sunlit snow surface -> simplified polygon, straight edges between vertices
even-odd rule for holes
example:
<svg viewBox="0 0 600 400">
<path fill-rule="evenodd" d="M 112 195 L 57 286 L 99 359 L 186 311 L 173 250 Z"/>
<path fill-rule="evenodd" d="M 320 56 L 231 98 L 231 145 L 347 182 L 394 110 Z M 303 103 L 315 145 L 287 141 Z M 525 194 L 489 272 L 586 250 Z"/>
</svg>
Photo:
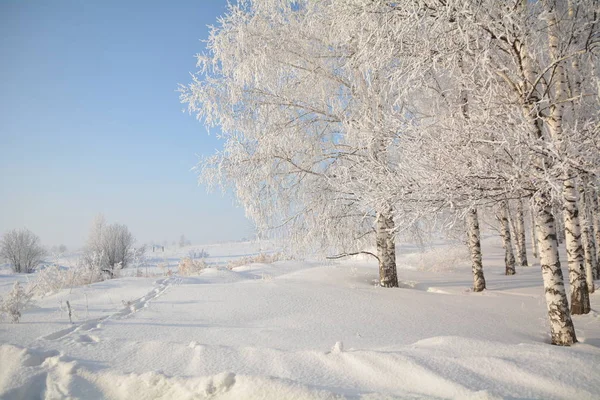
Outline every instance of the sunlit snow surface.
<svg viewBox="0 0 600 400">
<path fill-rule="evenodd" d="M 230 260 L 272 249 L 264 244 L 240 243 L 206 246 L 213 267 L 196 276 L 127 277 L 70 289 L 37 300 L 35 307 L 24 312 L 21 324 L 0 323 L 0 399 L 48 398 L 117 399 L 397 399 L 500 399 L 600 399 L 600 293 L 592 294 L 592 313 L 574 317 L 579 343 L 569 349 L 548 345 L 548 326 L 539 265 L 518 268 L 516 276 L 503 276 L 503 253 L 497 238 L 484 240 L 484 267 L 489 290 L 472 294 L 470 266 L 456 248 L 439 245 L 421 252 L 413 246 L 398 246 L 400 289 L 376 288 L 377 265 L 368 258 L 334 262 L 283 261 L 268 265 L 253 264 L 229 270 L 223 267 Z M 170 265 L 174 273 L 177 260 L 190 250 L 176 250 L 152 254 L 148 275 L 165 273 L 157 264 Z M 0 294 L 7 293 L 15 279 L 26 280 L 5 270 L 0 271 Z M 64 303 L 68 300 L 75 310 L 74 324 L 70 324 Z"/>
</svg>

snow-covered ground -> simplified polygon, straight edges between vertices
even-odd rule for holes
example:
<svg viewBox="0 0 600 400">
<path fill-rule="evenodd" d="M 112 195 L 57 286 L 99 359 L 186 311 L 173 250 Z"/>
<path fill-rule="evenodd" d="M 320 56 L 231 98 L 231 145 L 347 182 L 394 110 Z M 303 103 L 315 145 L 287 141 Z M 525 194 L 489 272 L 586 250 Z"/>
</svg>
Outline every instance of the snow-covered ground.
<svg viewBox="0 0 600 400">
<path fill-rule="evenodd" d="M 237 258 L 273 249 L 269 246 L 246 243 L 195 247 L 208 251 L 213 266 L 196 276 L 182 277 L 175 274 L 163 276 L 124 277 L 83 287 L 75 287 L 38 299 L 19 324 L 0 323 L 0 399 L 56 398 L 111 399 L 335 399 L 339 398 L 386 399 L 456 398 L 461 399 L 600 399 L 600 293 L 592 294 L 592 313 L 574 317 L 579 343 L 567 349 L 549 345 L 546 311 L 539 266 L 518 268 L 516 276 L 503 276 L 503 253 L 497 237 L 484 240 L 484 266 L 489 289 L 481 293 L 472 293 L 470 268 L 463 251 L 440 244 L 421 253 L 413 246 L 398 246 L 399 274 L 403 288 L 385 289 L 374 286 L 378 268 L 372 260 L 356 259 L 334 262 L 279 261 L 273 264 L 251 264 L 228 270 L 222 266 Z M 155 265 L 167 262 L 175 272 L 176 263 L 190 249 L 152 256 L 152 275 L 166 272 Z M 0 294 L 7 293 L 17 276 L 5 272 L 0 275 Z M 75 311 L 70 325 L 65 305 L 68 300 Z"/>
</svg>

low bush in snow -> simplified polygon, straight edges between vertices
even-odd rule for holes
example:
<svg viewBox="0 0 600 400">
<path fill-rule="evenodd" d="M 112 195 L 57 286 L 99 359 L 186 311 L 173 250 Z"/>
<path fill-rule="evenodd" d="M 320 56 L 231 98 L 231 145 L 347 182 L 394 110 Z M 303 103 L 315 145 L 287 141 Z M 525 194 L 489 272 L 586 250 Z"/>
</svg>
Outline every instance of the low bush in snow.
<svg viewBox="0 0 600 400">
<path fill-rule="evenodd" d="M 184 276 L 188 276 L 199 273 L 207 267 L 207 263 L 202 259 L 194 259 L 189 257 L 185 257 L 179 262 L 178 267 L 178 274 Z"/>
<path fill-rule="evenodd" d="M 65 267 L 55 264 L 49 266 L 40 270 L 37 274 L 34 287 L 36 295 L 43 296 L 57 292 L 65 288 L 88 285 L 97 282 L 103 281 L 107 276 L 102 271 L 101 265 L 95 262 L 96 257 L 84 257 L 77 262 L 75 266 Z"/>
<path fill-rule="evenodd" d="M 12 323 L 18 323 L 22 315 L 22 311 L 26 309 L 32 302 L 31 299 L 33 295 L 33 288 L 26 289 L 17 281 L 13 286 L 12 290 L 7 294 L 6 298 L 0 297 L 0 319 L 10 318 Z"/>
<path fill-rule="evenodd" d="M 268 264 L 288 259 L 280 252 L 268 254 L 266 253 L 260 253 L 254 256 L 248 256 L 228 262 L 227 269 L 232 269 L 238 267 L 254 263 Z"/>
</svg>

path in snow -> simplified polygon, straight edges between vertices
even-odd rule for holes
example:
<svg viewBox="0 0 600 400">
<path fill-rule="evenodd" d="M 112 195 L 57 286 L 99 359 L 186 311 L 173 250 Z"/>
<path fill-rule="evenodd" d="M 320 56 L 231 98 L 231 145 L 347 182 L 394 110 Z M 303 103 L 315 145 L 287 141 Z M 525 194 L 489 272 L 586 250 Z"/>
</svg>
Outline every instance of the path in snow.
<svg viewBox="0 0 600 400">
<path fill-rule="evenodd" d="M 124 308 L 112 314 L 75 324 L 68 328 L 57 331 L 42 337 L 40 339 L 53 341 L 62 340 L 67 340 L 78 343 L 89 344 L 97 343 L 101 340 L 98 336 L 89 334 L 91 332 L 97 332 L 103 327 L 103 323 L 110 319 L 120 319 L 129 317 L 148 306 L 150 302 L 163 294 L 171 285 L 180 281 L 179 277 L 170 277 L 157 280 L 155 283 L 156 287 L 145 295 L 132 301 L 124 302 Z"/>
</svg>

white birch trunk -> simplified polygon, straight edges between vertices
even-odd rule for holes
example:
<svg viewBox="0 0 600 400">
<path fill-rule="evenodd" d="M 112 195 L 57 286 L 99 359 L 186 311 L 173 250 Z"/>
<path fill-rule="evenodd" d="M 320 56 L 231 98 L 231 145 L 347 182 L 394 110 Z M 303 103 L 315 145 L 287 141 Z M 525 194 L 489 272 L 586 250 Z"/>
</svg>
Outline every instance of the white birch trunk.
<svg viewBox="0 0 600 400">
<path fill-rule="evenodd" d="M 590 312 L 589 294 L 585 278 L 584 259 L 577 201 L 577 192 L 574 180 L 569 171 L 566 171 L 563 182 L 563 210 L 565 238 L 569 269 L 571 301 L 571 314 L 584 314 Z M 547 121 L 548 131 L 560 148 L 564 147 L 564 135 L 562 123 L 563 119 L 564 99 L 568 98 L 566 72 L 563 66 L 564 62 L 559 61 L 561 56 L 559 46 L 560 46 L 558 26 L 556 18 L 555 2 L 549 1 L 544 4 L 548 12 L 549 33 L 548 37 L 551 60 L 556 62 L 555 72 L 554 95 L 553 101 L 549 106 L 550 111 Z"/>
<path fill-rule="evenodd" d="M 500 231 L 504 249 L 505 251 L 505 275 L 513 275 L 516 273 L 515 268 L 515 259 L 513 251 L 512 244 L 510 229 L 510 225 L 508 207 L 507 202 L 503 201 L 500 205 L 498 219 L 500 223 Z"/>
<path fill-rule="evenodd" d="M 584 249 L 585 276 L 589 294 L 593 293 L 595 292 L 594 277 L 594 268 L 596 264 L 596 254 L 592 233 L 589 225 L 585 225 L 582 230 L 582 242 Z"/>
<path fill-rule="evenodd" d="M 584 253 L 585 276 L 589 294 L 594 293 L 595 289 L 594 280 L 594 270 L 596 267 L 596 261 L 597 257 L 593 232 L 593 227 L 590 209 L 590 199 L 589 180 L 585 175 L 582 180 L 583 184 L 579 186 L 581 216 L 580 220 L 582 232 L 582 242 Z"/>
<path fill-rule="evenodd" d="M 564 244 L 565 240 L 565 230 L 563 214 L 558 209 L 554 208 L 553 212 L 555 219 L 557 234 L 557 242 L 559 245 Z"/>
<path fill-rule="evenodd" d="M 590 310 L 590 304 L 588 288 L 585 275 L 584 258 L 584 252 L 581 239 L 581 230 L 579 218 L 579 209 L 577 205 L 577 193 L 573 179 L 567 179 L 563 185 L 563 211 L 565 227 L 565 234 L 567 257 L 569 269 L 570 292 L 571 298 L 571 314 L 587 314 Z"/>
<path fill-rule="evenodd" d="M 528 266 L 526 248 L 525 228 L 523 208 L 522 200 L 518 199 L 516 202 L 516 210 L 515 233 L 516 239 L 515 237 L 517 252 L 517 258 L 519 266 Z"/>
<path fill-rule="evenodd" d="M 544 284 L 545 294 L 551 330 L 551 344 L 567 346 L 577 342 L 576 336 L 569 309 L 559 257 L 554 220 L 549 200 L 546 196 L 539 194 L 537 200 L 535 216 L 536 232 L 540 254 L 540 262 Z"/>
<path fill-rule="evenodd" d="M 473 292 L 481 292 L 486 288 L 486 284 L 483 271 L 482 258 L 480 240 L 480 232 L 477 211 L 478 210 L 474 208 L 469 210 L 466 217 L 467 229 L 467 236 L 472 264 L 473 282 Z"/>
<path fill-rule="evenodd" d="M 376 235 L 377 255 L 379 259 L 379 267 L 380 285 L 383 287 L 398 287 L 398 282 L 396 265 L 395 244 L 393 233 L 394 227 L 394 223 L 391 209 L 377 214 L 376 223 Z"/>
<path fill-rule="evenodd" d="M 532 249 L 532 253 L 534 258 L 537 259 L 539 258 L 538 245 L 536 234 L 535 223 L 534 211 L 532 207 L 530 207 L 530 236 Z"/>
<path fill-rule="evenodd" d="M 569 346 L 577 342 L 575 331 L 569 310 L 568 302 L 564 285 L 564 280 L 559 259 L 555 221 L 552 211 L 551 201 L 549 193 L 539 191 L 534 198 L 535 234 L 536 234 L 547 307 L 551 331 L 551 342 L 556 345 Z M 530 87 L 531 83 L 536 82 L 537 73 L 529 55 L 529 48 L 522 42 L 519 52 L 519 61 L 522 66 L 524 76 L 522 93 L 528 93 L 522 99 L 523 115 L 530 123 L 532 137 L 543 141 L 543 122 L 540 117 L 539 106 L 539 92 L 537 87 Z M 536 162 L 541 170 L 546 161 L 541 154 Z M 522 2 L 525 14 L 527 11 L 527 2 Z"/>
<path fill-rule="evenodd" d="M 593 237 L 595 239 L 596 257 L 597 255 L 594 271 L 594 279 L 600 279 L 600 210 L 597 190 L 596 185 L 591 185 L 589 188 L 589 204 L 592 223 Z"/>
<path fill-rule="evenodd" d="M 593 211 L 594 207 L 594 203 L 597 199 L 592 192 L 595 189 L 590 190 L 590 180 L 588 175 L 584 175 L 579 189 L 580 197 L 580 208 L 581 237 L 584 254 L 585 276 L 589 294 L 595 292 L 594 279 L 598 274 L 597 256 L 598 256 L 595 237 Z M 571 72 L 572 78 L 571 97 L 581 96 L 582 92 L 581 78 L 579 66 L 579 57 L 576 56 L 571 58 Z M 568 6 L 569 18 L 575 19 L 575 10 L 573 2 L 570 0 Z M 575 36 L 573 45 L 577 48 L 578 46 L 579 36 Z M 575 107 L 576 101 L 571 102 L 573 115 L 576 115 Z"/>
</svg>

